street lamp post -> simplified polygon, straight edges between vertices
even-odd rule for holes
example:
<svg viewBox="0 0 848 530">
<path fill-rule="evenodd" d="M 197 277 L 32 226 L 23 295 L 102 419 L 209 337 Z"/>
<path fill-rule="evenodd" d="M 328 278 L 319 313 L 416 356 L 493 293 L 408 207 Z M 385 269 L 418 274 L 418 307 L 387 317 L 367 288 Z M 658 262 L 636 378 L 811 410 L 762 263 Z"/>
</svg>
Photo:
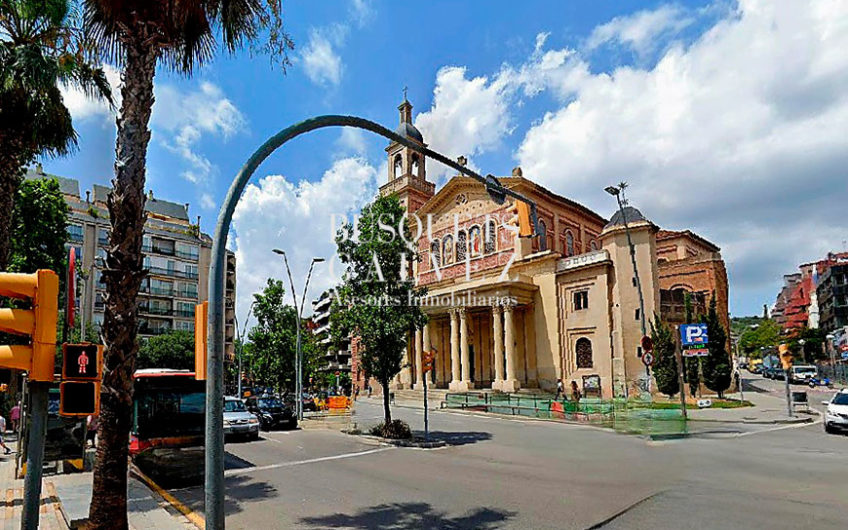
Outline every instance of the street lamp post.
<svg viewBox="0 0 848 530">
<path fill-rule="evenodd" d="M 640 306 L 640 320 L 642 337 L 647 336 L 645 319 L 646 320 L 644 301 L 640 277 L 638 271 L 634 244 L 633 244 L 624 208 L 624 202 L 621 196 L 627 185 L 624 181 L 617 186 L 609 186 L 605 188 L 605 191 L 616 198 L 622 218 L 624 226 L 628 244 Z M 650 392 L 650 380 L 651 374 L 649 365 L 645 363 L 648 389 Z"/>
<path fill-rule="evenodd" d="M 237 388 L 239 400 L 243 397 L 242 378 L 243 380 L 243 353 L 244 339 L 246 332 L 248 323 L 254 307 L 256 303 L 255 299 L 249 307 L 249 309 L 244 323 L 239 335 L 238 354 L 238 376 Z M 238 322 L 237 317 L 234 317 L 236 329 L 238 334 Z"/>
<path fill-rule="evenodd" d="M 302 312 L 305 301 L 306 294 L 313 270 L 314 264 L 325 261 L 325 258 L 313 257 L 310 266 L 308 274 L 305 282 L 300 304 L 298 302 L 292 277 L 285 251 L 278 249 L 273 249 L 273 252 L 282 255 L 291 287 L 292 296 L 294 303 L 297 316 L 296 335 L 296 405 L 298 421 L 303 421 L 302 384 L 302 366 L 301 343 L 301 326 Z"/>
</svg>

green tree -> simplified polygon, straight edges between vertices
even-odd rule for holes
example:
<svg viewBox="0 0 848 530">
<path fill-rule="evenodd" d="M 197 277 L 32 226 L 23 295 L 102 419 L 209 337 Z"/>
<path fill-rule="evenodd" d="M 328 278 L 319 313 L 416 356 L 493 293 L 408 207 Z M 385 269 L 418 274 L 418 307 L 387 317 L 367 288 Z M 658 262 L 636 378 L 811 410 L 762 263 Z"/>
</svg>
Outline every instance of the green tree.
<svg viewBox="0 0 848 530">
<path fill-rule="evenodd" d="M 817 360 L 824 360 L 829 358 L 824 348 L 827 332 L 819 328 L 811 328 L 803 327 L 789 343 L 790 349 L 796 357 L 802 359 L 806 363 L 813 363 Z"/>
<path fill-rule="evenodd" d="M 769 350 L 775 349 L 781 340 L 781 330 L 780 325 L 773 320 L 769 319 L 761 319 L 759 323 L 750 325 L 741 335 L 739 344 L 741 349 L 749 356 L 758 358 L 762 356 L 762 348 Z"/>
<path fill-rule="evenodd" d="M 287 63 L 287 52 L 293 44 L 283 29 L 282 0 L 217 0 L 176 2 L 155 0 L 83 0 L 86 26 L 108 58 L 122 67 L 121 108 L 117 118 L 116 150 L 114 187 L 107 199 L 111 228 L 104 278 L 106 285 L 105 312 L 102 335 L 106 347 L 102 388 L 100 441 L 94 471 L 93 489 L 89 517 L 91 527 L 123 530 L 128 527 L 126 506 L 128 438 L 131 425 L 132 381 L 137 351 L 137 296 L 144 273 L 141 248 L 144 223 L 146 155 L 151 134 L 148 128 L 154 101 L 154 76 L 158 64 L 189 77 L 200 66 L 213 58 L 219 42 L 230 54 L 246 46 L 279 57 L 284 68 Z"/>
<path fill-rule="evenodd" d="M 717 312 L 715 296 L 713 296 L 709 306 L 708 314 L 704 320 L 707 325 L 709 355 L 703 358 L 702 366 L 704 383 L 707 388 L 716 392 L 721 399 L 724 392 L 731 384 L 731 363 L 729 354 L 726 350 L 727 336 Z"/>
<path fill-rule="evenodd" d="M 249 343 L 245 343 L 243 365 L 251 380 L 258 384 L 271 386 L 280 391 L 284 389 L 294 391 L 296 376 L 295 362 L 296 352 L 297 315 L 294 306 L 285 304 L 285 290 L 281 280 L 268 279 L 267 285 L 261 294 L 254 294 L 254 313 L 257 323 L 248 333 Z M 301 350 L 303 362 L 303 375 L 305 382 L 313 372 L 317 363 L 317 348 L 311 332 L 307 329 L 305 319 L 301 323 Z"/>
<path fill-rule="evenodd" d="M 194 370 L 195 341 L 193 332 L 181 330 L 174 331 L 142 340 L 139 349 L 137 363 L 137 369 L 152 368 L 185 369 Z"/>
<path fill-rule="evenodd" d="M 399 373 L 410 332 L 426 323 L 427 317 L 414 301 L 427 294 L 425 289 L 416 289 L 412 276 L 407 274 L 409 264 L 420 259 L 413 245 L 405 243 L 412 240 L 404 209 L 396 195 L 380 196 L 363 209 L 357 225 L 358 239 L 354 240 L 354 227 L 350 224 L 343 225 L 336 237 L 339 258 L 345 266 L 344 280 L 332 302 L 331 321 L 331 334 L 337 341 L 351 334 L 357 335 L 361 341 L 360 362 L 365 372 L 378 380 L 383 390 L 384 422 L 386 426 L 392 421 L 389 400 L 389 381 Z M 403 234 L 393 232 L 400 226 Z"/>
<path fill-rule="evenodd" d="M 680 389 L 676 353 L 676 345 L 672 330 L 661 322 L 660 317 L 656 313 L 651 329 L 651 335 L 654 347 L 654 357 L 653 372 L 660 392 L 670 397 L 678 393 Z"/>
<path fill-rule="evenodd" d="M 0 271 L 8 266 L 13 205 L 25 166 L 31 164 L 39 156 L 63 156 L 76 147 L 76 137 L 70 114 L 63 101 L 59 86 L 70 85 L 79 87 L 92 96 L 101 96 L 111 101 L 109 85 L 102 70 L 89 60 L 87 40 L 81 31 L 79 20 L 69 0 L 0 0 L 0 230 Z"/>
<path fill-rule="evenodd" d="M 66 263 L 65 242 L 67 238 L 67 217 L 68 207 L 62 195 L 57 179 L 36 179 L 24 181 L 18 188 L 12 219 L 11 251 L 8 262 L 8 271 L 30 273 L 40 269 L 51 269 L 62 277 Z"/>
</svg>

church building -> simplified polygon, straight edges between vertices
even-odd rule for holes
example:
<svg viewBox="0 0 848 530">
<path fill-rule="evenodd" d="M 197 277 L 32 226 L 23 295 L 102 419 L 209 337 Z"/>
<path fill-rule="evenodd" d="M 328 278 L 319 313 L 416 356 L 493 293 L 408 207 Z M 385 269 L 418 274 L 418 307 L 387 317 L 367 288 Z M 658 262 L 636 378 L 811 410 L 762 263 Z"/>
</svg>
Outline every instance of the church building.
<svg viewBox="0 0 848 530">
<path fill-rule="evenodd" d="M 727 277 L 718 246 L 689 231 L 662 230 L 631 205 L 607 218 L 574 201 L 546 189 L 514 168 L 510 176 L 498 177 L 501 183 L 536 202 L 538 213 L 537 237 L 520 239 L 506 222 L 513 200 L 498 205 L 479 182 L 466 176 L 454 176 L 439 190 L 427 177 L 424 156 L 393 141 L 387 148 L 388 176 L 379 193 L 397 195 L 410 215 L 432 225 L 417 241 L 421 260 L 412 266 L 417 285 L 428 287 L 428 297 L 421 302 L 430 322 L 411 336 L 404 367 L 393 384 L 398 389 L 422 388 L 421 352 L 436 351 L 435 364 L 428 383 L 451 391 L 539 389 L 553 391 L 559 378 L 568 388 L 574 380 L 585 394 L 607 398 L 641 393 L 656 386 L 647 380 L 641 352 L 642 320 L 647 318 L 648 334 L 654 313 L 672 325 L 680 322 L 680 305 L 686 292 L 704 309 L 714 295 L 722 318 L 727 322 Z M 412 106 L 405 98 L 401 105 L 398 133 L 425 146 L 424 138 L 412 123 Z M 628 229 L 645 304 L 643 315 L 628 240 Z M 364 387 L 364 377 L 354 369 L 353 382 Z"/>
</svg>

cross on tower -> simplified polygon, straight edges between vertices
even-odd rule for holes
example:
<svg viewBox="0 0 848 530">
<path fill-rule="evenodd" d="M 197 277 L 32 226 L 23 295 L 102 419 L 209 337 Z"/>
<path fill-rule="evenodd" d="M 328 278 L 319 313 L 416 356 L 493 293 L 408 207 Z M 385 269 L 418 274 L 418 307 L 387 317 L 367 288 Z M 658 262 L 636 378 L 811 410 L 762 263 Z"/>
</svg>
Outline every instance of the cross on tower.
<svg viewBox="0 0 848 530">
<path fill-rule="evenodd" d="M 408 87 L 406 86 L 404 86 L 403 90 L 404 100 L 407 100 L 407 95 Z"/>
</svg>

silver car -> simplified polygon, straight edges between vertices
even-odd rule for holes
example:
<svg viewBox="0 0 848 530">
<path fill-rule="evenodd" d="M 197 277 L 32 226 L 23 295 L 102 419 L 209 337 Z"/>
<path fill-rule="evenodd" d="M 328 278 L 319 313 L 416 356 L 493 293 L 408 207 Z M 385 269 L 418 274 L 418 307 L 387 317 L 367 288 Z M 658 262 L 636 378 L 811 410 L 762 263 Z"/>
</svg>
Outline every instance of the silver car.
<svg viewBox="0 0 848 530">
<path fill-rule="evenodd" d="M 224 436 L 240 436 L 255 440 L 259 438 L 260 423 L 258 418 L 253 414 L 249 412 L 242 401 L 235 397 L 225 397 L 223 410 Z"/>
</svg>

